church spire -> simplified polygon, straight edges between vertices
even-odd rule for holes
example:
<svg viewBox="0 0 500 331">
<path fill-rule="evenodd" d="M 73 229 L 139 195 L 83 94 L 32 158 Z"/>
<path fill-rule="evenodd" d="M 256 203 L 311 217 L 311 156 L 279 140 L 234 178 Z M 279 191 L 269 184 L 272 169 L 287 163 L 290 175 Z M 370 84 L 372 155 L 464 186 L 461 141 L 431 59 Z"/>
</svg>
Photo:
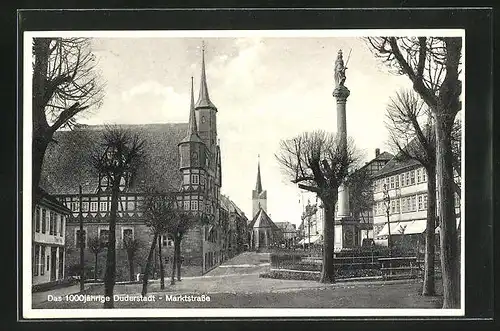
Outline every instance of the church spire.
<svg viewBox="0 0 500 331">
<path fill-rule="evenodd" d="M 188 129 L 186 137 L 184 138 L 182 142 L 191 141 L 201 142 L 201 140 L 198 134 L 195 111 L 194 102 L 193 78 L 194 77 L 191 77 L 191 96 L 190 113 L 189 118 Z"/>
<path fill-rule="evenodd" d="M 258 165 L 257 178 L 255 191 L 256 189 L 257 193 L 261 193 L 262 191 L 261 175 L 260 172 L 260 154 L 258 157 Z"/>
<path fill-rule="evenodd" d="M 209 95 L 206 78 L 205 61 L 205 45 L 203 41 L 202 43 L 202 69 L 201 74 L 200 89 L 199 96 L 198 100 L 196 104 L 196 108 L 203 107 L 208 107 L 216 109 L 215 105 L 210 101 Z"/>
</svg>

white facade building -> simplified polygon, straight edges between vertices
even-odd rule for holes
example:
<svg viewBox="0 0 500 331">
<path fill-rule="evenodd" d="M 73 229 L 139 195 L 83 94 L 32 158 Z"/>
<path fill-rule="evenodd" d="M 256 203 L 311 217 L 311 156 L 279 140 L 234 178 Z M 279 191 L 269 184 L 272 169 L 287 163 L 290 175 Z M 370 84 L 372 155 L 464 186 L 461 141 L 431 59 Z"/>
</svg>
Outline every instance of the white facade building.
<svg viewBox="0 0 500 331">
<path fill-rule="evenodd" d="M 387 241 L 389 230 L 387 223 L 388 219 L 387 214 L 387 202 L 384 198 L 386 192 L 389 196 L 389 212 L 390 232 L 391 236 L 411 235 L 422 234 L 426 229 L 427 207 L 427 182 L 428 178 L 426 170 L 416 160 L 398 161 L 394 158 L 374 176 L 374 204 L 373 208 L 374 238 L 377 244 L 387 245 Z M 455 194 L 455 205 L 457 217 L 457 227 L 460 222 L 460 198 L 458 194 Z M 436 228 L 439 223 L 438 217 L 439 207 L 439 195 L 437 192 L 437 214 L 436 212 L 437 221 Z M 459 177 L 456 175 L 456 182 L 459 182 Z M 432 229 L 437 232 L 438 230 Z"/>
<path fill-rule="evenodd" d="M 35 207 L 33 216 L 32 229 L 32 283 L 33 285 L 55 281 L 64 278 L 65 254 L 65 241 L 66 217 L 70 214 L 70 210 L 63 206 L 54 198 L 40 190 L 38 201 Z"/>
</svg>

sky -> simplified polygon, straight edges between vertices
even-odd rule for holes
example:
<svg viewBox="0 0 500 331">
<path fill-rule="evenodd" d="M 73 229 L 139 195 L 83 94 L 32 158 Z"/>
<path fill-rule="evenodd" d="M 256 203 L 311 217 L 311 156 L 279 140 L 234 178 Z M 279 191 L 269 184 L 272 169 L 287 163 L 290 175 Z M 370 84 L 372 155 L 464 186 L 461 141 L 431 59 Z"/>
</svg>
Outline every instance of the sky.
<svg viewBox="0 0 500 331">
<path fill-rule="evenodd" d="M 190 97 L 190 79 L 194 76 L 195 96 L 197 100 L 201 71 L 201 45 L 204 40 L 208 88 L 211 101 L 218 107 L 217 121 L 222 157 L 222 193 L 228 196 L 249 216 L 252 211 L 251 193 L 255 187 L 258 158 L 260 154 L 262 184 L 268 195 L 267 212 L 275 222 L 289 221 L 299 226 L 302 209 L 308 198 L 314 203 L 314 196 L 302 193 L 283 173 L 275 158 L 280 140 L 293 137 L 303 132 L 320 129 L 336 133 L 336 104 L 332 94 L 334 87 L 333 69 L 338 50 L 343 49 L 345 62 L 350 52 L 345 85 L 351 92 L 347 102 L 347 134 L 354 139 L 356 147 L 364 152 L 366 162 L 375 157 L 375 149 L 388 150 L 387 142 L 388 136 L 384 124 L 385 109 L 390 97 L 402 88 L 412 88 L 408 78 L 391 74 L 373 55 L 362 39 L 345 37 L 256 37 L 210 37 L 104 38 L 92 39 L 92 46 L 98 62 L 97 68 L 106 85 L 102 106 L 87 113 L 80 121 L 87 124 L 115 123 L 120 124 L 176 123 L 188 122 Z"/>
</svg>

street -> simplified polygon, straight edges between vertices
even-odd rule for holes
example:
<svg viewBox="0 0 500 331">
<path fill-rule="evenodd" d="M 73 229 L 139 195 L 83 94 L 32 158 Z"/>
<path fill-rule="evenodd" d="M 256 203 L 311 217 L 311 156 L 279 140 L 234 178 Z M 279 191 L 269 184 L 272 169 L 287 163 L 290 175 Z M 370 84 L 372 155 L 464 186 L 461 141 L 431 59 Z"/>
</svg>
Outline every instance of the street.
<svg viewBox="0 0 500 331">
<path fill-rule="evenodd" d="M 246 252 L 236 257 L 211 271 L 206 276 L 185 278 L 174 285 L 169 285 L 169 280 L 166 280 L 165 290 L 160 290 L 159 281 L 155 280 L 149 284 L 148 295 L 154 297 L 154 301 L 131 301 L 130 298 L 138 300 L 142 284 L 115 285 L 115 294 L 128 301 L 115 301 L 115 308 L 294 308 L 438 308 L 442 305 L 441 296 L 431 297 L 424 297 L 420 295 L 421 281 L 417 280 L 350 282 L 339 282 L 335 284 L 323 284 L 313 281 L 271 279 L 267 278 L 259 278 L 259 273 L 270 269 L 268 254 Z M 38 302 L 34 298 L 33 308 L 62 308 L 66 309 L 101 308 L 103 303 L 96 301 L 83 302 L 65 300 L 66 291 L 61 294 L 63 300 L 55 302 L 42 301 L 42 294 L 38 294 Z M 103 285 L 97 285 L 86 290 L 85 295 L 99 296 L 104 293 Z M 210 298 L 210 301 L 195 301 L 172 300 L 173 297 L 179 297 L 188 296 Z M 57 297 L 57 290 L 50 294 Z M 45 292 L 46 298 L 50 292 Z"/>
</svg>

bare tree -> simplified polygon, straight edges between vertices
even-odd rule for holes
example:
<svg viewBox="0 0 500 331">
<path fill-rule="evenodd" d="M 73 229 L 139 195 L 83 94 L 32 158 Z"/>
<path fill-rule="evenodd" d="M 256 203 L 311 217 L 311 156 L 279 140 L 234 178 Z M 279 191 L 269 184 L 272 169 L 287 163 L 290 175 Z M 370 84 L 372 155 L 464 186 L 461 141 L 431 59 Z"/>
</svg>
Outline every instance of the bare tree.
<svg viewBox="0 0 500 331">
<path fill-rule="evenodd" d="M 151 230 L 153 237 L 148 256 L 143 279 L 142 296 L 147 295 L 147 288 L 150 270 L 152 262 L 155 246 L 158 241 L 161 234 L 165 233 L 167 224 L 174 222 L 174 218 L 177 216 L 175 211 L 177 207 L 176 202 L 175 194 L 171 193 L 163 193 L 155 189 L 149 188 L 140 209 L 142 209 L 146 218 L 146 224 Z M 164 280 L 162 276 L 161 281 L 161 289 L 164 289 Z M 159 248 L 161 251 L 161 246 Z"/>
<path fill-rule="evenodd" d="M 94 254 L 95 258 L 94 274 L 94 278 L 95 282 L 97 280 L 98 260 L 98 256 L 100 252 L 104 249 L 104 246 L 101 240 L 97 236 L 95 237 L 89 238 L 89 250 Z"/>
<path fill-rule="evenodd" d="M 120 196 L 120 188 L 125 189 L 133 177 L 144 160 L 144 141 L 140 139 L 139 134 L 134 134 L 129 130 L 116 126 L 106 126 L 103 135 L 102 142 L 93 153 L 92 158 L 94 166 L 99 173 L 107 177 L 110 184 L 111 192 L 111 205 L 109 223 L 109 237 L 105 278 L 105 295 L 111 299 L 104 303 L 104 308 L 114 308 L 113 292 L 116 274 L 116 224 L 118 207 L 118 203 Z"/>
<path fill-rule="evenodd" d="M 427 216 L 425 237 L 426 239 L 423 295 L 435 295 L 435 268 L 434 264 L 435 252 L 436 201 L 436 158 L 435 137 L 432 120 L 432 115 L 425 106 L 421 98 L 414 91 L 400 90 L 390 101 L 387 108 L 386 119 L 386 126 L 389 132 L 390 143 L 394 148 L 396 152 L 396 158 L 402 161 L 412 159 L 417 161 L 425 168 L 427 175 Z"/>
<path fill-rule="evenodd" d="M 72 128 L 77 126 L 77 115 L 92 107 L 100 107 L 103 96 L 103 85 L 96 69 L 97 62 L 91 48 L 90 40 L 86 38 L 34 38 L 33 45 L 33 79 L 32 86 L 33 132 L 33 151 L 32 156 L 33 188 L 36 189 L 39 184 L 44 156 L 48 146 L 53 140 L 54 133 L 61 128 Z"/>
<path fill-rule="evenodd" d="M 173 220 L 173 222 L 169 222 L 166 226 L 166 230 L 169 236 L 174 241 L 174 249 L 172 263 L 171 285 L 175 284 L 175 271 L 177 271 L 177 280 L 181 281 L 181 243 L 185 235 L 189 230 L 198 225 L 204 225 L 213 221 L 213 218 L 196 212 L 191 212 L 183 210 L 180 208 L 176 208 L 176 216 Z"/>
<path fill-rule="evenodd" d="M 324 283 L 333 283 L 335 279 L 334 260 L 334 207 L 338 199 L 338 189 L 348 175 L 349 167 L 355 163 L 354 150 L 352 142 L 344 150 L 345 145 L 341 143 L 334 134 L 321 131 L 317 131 L 310 133 L 306 132 L 292 139 L 280 141 L 280 149 L 275 156 L 278 162 L 287 176 L 302 189 L 316 193 L 321 200 L 324 207 L 325 219 L 323 234 L 323 263 L 320 281 Z"/>
<path fill-rule="evenodd" d="M 132 281 L 134 280 L 134 272 L 135 274 L 134 267 L 134 261 L 136 254 L 140 248 L 140 244 L 139 240 L 126 237 L 123 241 L 124 249 L 126 250 L 128 262 L 129 264 L 129 280 Z"/>
<path fill-rule="evenodd" d="M 373 181 L 369 169 L 365 168 L 360 168 L 353 172 L 347 177 L 346 182 L 347 187 L 349 187 L 349 202 L 353 216 L 357 219 L 361 218 L 364 223 L 365 221 L 364 216 L 365 212 L 371 210 L 373 206 Z"/>
<path fill-rule="evenodd" d="M 454 176 L 453 167 L 452 132 L 456 115 L 461 108 L 460 97 L 462 86 L 459 76 L 461 69 L 462 37 L 379 37 L 367 39 L 369 46 L 375 55 L 383 60 L 396 74 L 405 75 L 411 80 L 414 89 L 427 105 L 434 115 L 437 146 L 437 164 L 438 186 L 440 199 L 439 205 L 441 256 L 444 295 L 443 308 L 460 308 L 460 257 L 458 253 L 456 219 L 454 201 Z"/>
</svg>

